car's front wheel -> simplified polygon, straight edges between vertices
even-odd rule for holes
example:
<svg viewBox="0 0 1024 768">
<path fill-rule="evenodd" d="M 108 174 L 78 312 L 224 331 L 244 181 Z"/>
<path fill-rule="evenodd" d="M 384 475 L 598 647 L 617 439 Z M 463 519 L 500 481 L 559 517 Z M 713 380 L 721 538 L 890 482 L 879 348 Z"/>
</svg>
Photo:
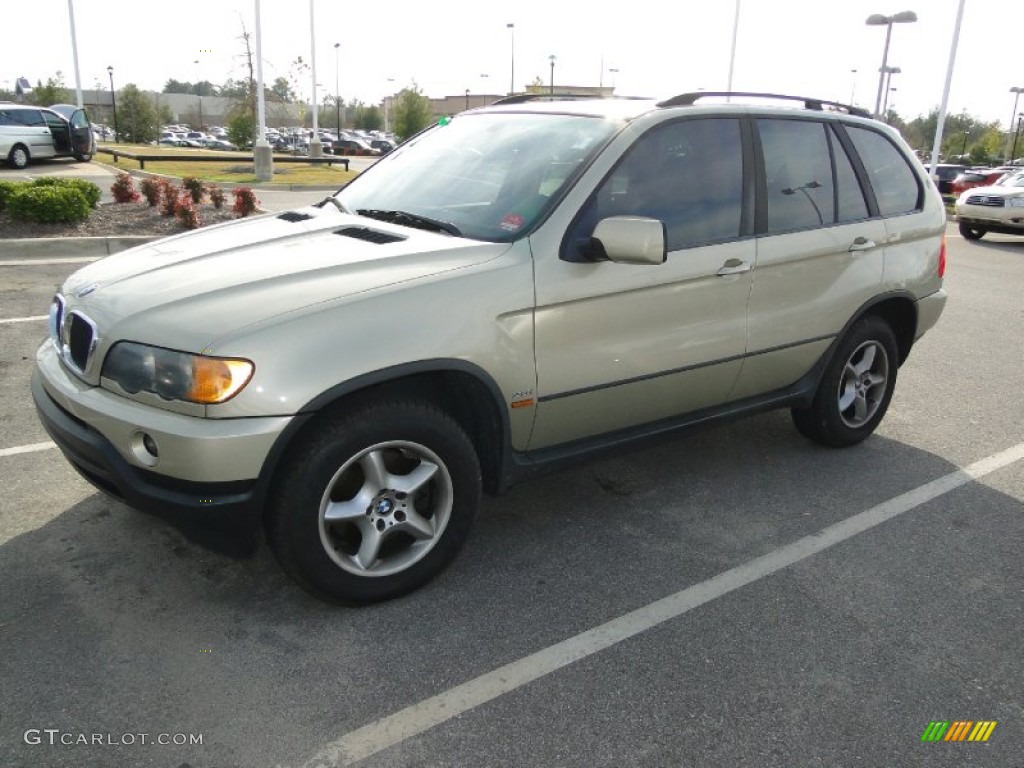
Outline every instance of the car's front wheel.
<svg viewBox="0 0 1024 768">
<path fill-rule="evenodd" d="M 92 158 L 92 153 L 83 153 L 75 155 L 75 159 L 80 162 L 90 162 Z"/>
<path fill-rule="evenodd" d="M 30 160 L 30 156 L 27 148 L 22 145 L 18 144 L 11 149 L 8 156 L 8 164 L 15 169 L 22 169 L 26 168 Z"/>
<path fill-rule="evenodd" d="M 845 447 L 861 442 L 873 432 L 885 414 L 895 387 L 898 363 L 896 341 L 890 326 L 880 317 L 869 315 L 859 320 L 841 341 L 826 369 L 810 407 L 792 410 L 793 421 L 801 434 L 819 443 L 832 447 Z"/>
<path fill-rule="evenodd" d="M 390 599 L 418 588 L 442 571 L 453 559 L 466 538 L 481 498 L 481 474 L 477 455 L 467 434 L 447 413 L 427 403 L 410 400 L 374 402 L 336 415 L 316 427 L 287 461 L 271 496 L 267 522 L 269 544 L 286 572 L 313 594 L 339 603 L 356 604 Z"/>
<path fill-rule="evenodd" d="M 987 233 L 986 229 L 976 227 L 963 223 L 959 223 L 959 232 L 966 240 L 979 240 Z"/>
</svg>

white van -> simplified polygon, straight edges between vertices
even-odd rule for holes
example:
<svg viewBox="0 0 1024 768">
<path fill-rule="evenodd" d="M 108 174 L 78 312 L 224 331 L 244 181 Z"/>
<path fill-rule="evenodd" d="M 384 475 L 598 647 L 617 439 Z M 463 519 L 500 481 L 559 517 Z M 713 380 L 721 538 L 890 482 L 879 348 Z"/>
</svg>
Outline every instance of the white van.
<svg viewBox="0 0 1024 768">
<path fill-rule="evenodd" d="M 85 110 L 71 105 L 55 105 L 50 108 L 10 103 L 0 103 L 0 158 L 5 158 L 10 166 L 17 169 L 25 168 L 31 160 L 52 157 L 71 156 L 80 161 L 88 162 L 95 152 L 95 139 Z"/>
</svg>

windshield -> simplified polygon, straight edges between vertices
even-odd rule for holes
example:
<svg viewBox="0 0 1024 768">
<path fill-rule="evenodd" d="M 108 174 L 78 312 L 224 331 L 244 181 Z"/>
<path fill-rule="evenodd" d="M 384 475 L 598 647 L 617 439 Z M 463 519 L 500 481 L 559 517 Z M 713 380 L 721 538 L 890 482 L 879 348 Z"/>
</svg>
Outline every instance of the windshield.
<svg viewBox="0 0 1024 768">
<path fill-rule="evenodd" d="M 337 197 L 346 210 L 353 212 L 369 211 L 372 216 L 383 219 L 382 212 L 402 212 L 444 223 L 466 237 L 497 242 L 510 241 L 527 233 L 545 214 L 571 179 L 621 126 L 615 121 L 589 116 L 519 113 L 481 113 L 459 115 L 446 124 L 439 124 L 400 147 L 338 193 Z"/>
</svg>

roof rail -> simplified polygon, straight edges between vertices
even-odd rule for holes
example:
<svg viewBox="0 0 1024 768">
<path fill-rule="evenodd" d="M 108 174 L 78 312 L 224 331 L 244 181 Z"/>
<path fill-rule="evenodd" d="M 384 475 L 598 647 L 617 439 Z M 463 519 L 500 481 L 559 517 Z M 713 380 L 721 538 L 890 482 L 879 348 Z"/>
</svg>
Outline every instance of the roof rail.
<svg viewBox="0 0 1024 768">
<path fill-rule="evenodd" d="M 861 108 L 837 102 L 807 97 L 757 92 L 705 91 L 700 91 L 681 94 L 658 103 L 658 107 L 692 106 L 697 100 L 708 97 L 733 97 L 773 99 L 802 102 L 806 109 L 818 111 L 823 111 L 825 106 L 833 107 L 838 111 L 843 111 L 849 114 L 862 117 L 872 117 L 869 112 Z"/>
</svg>

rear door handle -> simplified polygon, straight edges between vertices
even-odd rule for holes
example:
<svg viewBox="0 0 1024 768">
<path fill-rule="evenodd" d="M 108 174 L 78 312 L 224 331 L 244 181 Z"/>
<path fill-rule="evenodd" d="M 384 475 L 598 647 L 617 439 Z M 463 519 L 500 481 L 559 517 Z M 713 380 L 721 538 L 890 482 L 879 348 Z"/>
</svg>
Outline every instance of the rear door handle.
<svg viewBox="0 0 1024 768">
<path fill-rule="evenodd" d="M 739 259 L 732 258 L 727 260 L 721 268 L 715 273 L 719 276 L 726 276 L 744 273 L 750 271 L 752 266 L 749 262 L 745 262 Z"/>
<path fill-rule="evenodd" d="M 870 239 L 859 235 L 848 248 L 849 252 L 853 253 L 865 251 L 873 249 L 877 247 L 875 242 Z"/>
</svg>

